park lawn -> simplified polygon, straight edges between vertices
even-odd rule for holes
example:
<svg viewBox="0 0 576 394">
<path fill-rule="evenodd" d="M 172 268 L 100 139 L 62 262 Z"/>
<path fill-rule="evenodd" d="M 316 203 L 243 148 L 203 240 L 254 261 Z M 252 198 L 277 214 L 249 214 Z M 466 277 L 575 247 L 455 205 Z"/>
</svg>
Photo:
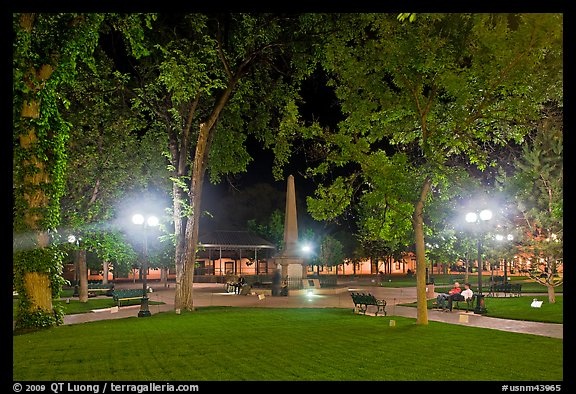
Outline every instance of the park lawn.
<svg viewBox="0 0 576 394">
<path fill-rule="evenodd" d="M 70 299 L 68 304 L 65 299 L 53 300 L 54 304 L 60 303 L 64 308 L 64 312 L 66 315 L 70 314 L 87 313 L 93 311 L 91 310 L 110 308 L 115 306 L 114 300 L 110 296 L 105 298 L 89 298 L 87 302 L 83 303 L 76 299 Z M 17 299 L 13 299 L 13 319 L 16 319 L 17 303 Z M 163 302 L 149 300 L 149 305 L 163 304 Z M 139 304 L 140 300 L 133 300 L 131 304 Z"/>
<path fill-rule="evenodd" d="M 563 296 L 556 296 L 556 302 L 553 304 L 548 303 L 546 294 L 541 296 L 500 297 L 484 297 L 486 311 L 485 316 L 489 317 L 509 319 L 563 324 Z M 534 298 L 543 301 L 541 308 L 534 308 L 530 306 Z M 427 300 L 428 309 L 432 309 L 436 298 Z M 416 307 L 417 303 L 410 303 L 401 305 L 405 306 Z M 465 303 L 461 301 L 460 305 L 465 307 Z"/>
<path fill-rule="evenodd" d="M 355 315 L 347 308 L 312 308 L 306 309 L 266 308 L 203 307 L 194 312 L 187 312 L 177 315 L 173 312 L 158 313 L 149 318 L 129 318 L 61 326 L 13 336 L 13 380 L 20 381 L 130 380 L 135 381 L 385 381 L 563 381 L 563 340 L 553 338 L 435 322 L 431 321 L 428 325 L 415 325 L 415 319 L 399 317 L 380 317 Z M 441 365 L 451 365 L 454 359 L 474 359 L 474 368 L 440 368 Z M 390 326 L 389 320 L 396 320 L 396 326 Z"/>
<path fill-rule="evenodd" d="M 64 306 L 64 314 L 71 314 L 86 313 L 96 309 L 104 309 L 114 307 L 115 305 L 114 301 L 111 296 L 106 298 L 95 298 L 89 299 L 85 304 L 76 299 L 71 299 L 67 305 L 66 300 L 62 300 L 54 301 L 55 303 L 59 303 Z M 164 304 L 163 302 L 148 300 L 149 305 L 153 305 Z M 140 300 L 131 300 L 129 304 L 132 305 L 140 304 Z M 129 305 L 126 301 L 122 305 Z"/>
<path fill-rule="evenodd" d="M 563 296 L 555 296 L 555 304 L 549 304 L 547 294 L 543 294 L 538 296 L 502 297 L 485 297 L 485 304 L 488 312 L 485 316 L 510 319 L 563 324 Z M 543 302 L 540 308 L 531 307 L 531 303 L 535 299 L 539 300 Z"/>
</svg>

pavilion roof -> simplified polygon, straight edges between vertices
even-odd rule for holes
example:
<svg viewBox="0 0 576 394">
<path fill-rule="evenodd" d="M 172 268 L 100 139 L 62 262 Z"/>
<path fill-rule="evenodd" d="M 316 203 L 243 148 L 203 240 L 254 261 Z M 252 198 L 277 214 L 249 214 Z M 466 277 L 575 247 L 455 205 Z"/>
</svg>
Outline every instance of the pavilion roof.
<svg viewBox="0 0 576 394">
<path fill-rule="evenodd" d="M 199 235 L 199 246 L 205 248 L 218 249 L 220 248 L 225 249 L 276 249 L 275 245 L 253 233 L 246 231 L 214 231 Z"/>
</svg>

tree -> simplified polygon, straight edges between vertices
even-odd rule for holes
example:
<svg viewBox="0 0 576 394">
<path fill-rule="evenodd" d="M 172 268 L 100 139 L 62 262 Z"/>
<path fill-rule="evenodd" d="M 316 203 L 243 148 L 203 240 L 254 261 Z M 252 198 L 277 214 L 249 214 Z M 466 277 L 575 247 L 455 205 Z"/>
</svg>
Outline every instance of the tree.
<svg viewBox="0 0 576 394">
<path fill-rule="evenodd" d="M 405 173 L 420 186 L 404 192 L 400 200 L 412 204 L 411 222 L 414 233 L 417 267 L 417 324 L 428 324 L 425 285 L 425 212 L 436 190 L 448 182 L 451 167 L 475 166 L 481 170 L 498 165 L 498 157 L 494 155 L 494 147 L 503 146 L 511 140 L 521 144 L 533 119 L 538 119 L 543 102 L 558 98 L 558 86 L 562 84 L 562 14 L 420 14 L 411 22 L 401 22 L 393 15 L 373 14 L 319 15 L 315 25 L 327 32 L 320 62 L 330 79 L 346 119 L 338 124 L 337 130 L 320 130 L 314 137 L 326 143 L 327 160 L 312 173 L 325 175 L 330 167 L 354 173 L 346 177 L 338 176 L 330 186 L 321 186 L 314 199 L 337 216 L 347 207 L 354 190 L 367 180 L 368 164 L 374 155 L 406 155 L 410 164 Z M 379 174 L 384 179 L 390 177 L 383 166 Z"/>
<path fill-rule="evenodd" d="M 254 219 L 247 220 L 247 226 L 248 230 L 253 232 L 276 245 L 276 250 L 282 250 L 284 239 L 284 213 L 278 209 L 275 209 L 270 215 L 267 221 L 263 223 L 259 223 Z"/>
<path fill-rule="evenodd" d="M 65 148 L 69 127 L 58 111 L 58 88 L 68 80 L 74 77 L 76 59 L 90 56 L 91 49 L 96 45 L 97 37 L 95 33 L 102 19 L 99 15 L 80 16 L 68 14 L 37 15 L 33 14 L 13 14 L 14 41 L 13 46 L 13 64 L 14 182 L 14 232 L 26 239 L 14 245 L 14 285 L 20 296 L 16 321 L 16 328 L 43 327 L 61 323 L 63 313 L 52 305 L 52 298 L 58 295 L 63 281 L 61 274 L 61 256 L 51 244 L 49 231 L 57 228 L 59 213 L 59 199 L 64 189 Z M 43 34 L 50 31 L 55 34 Z"/>
<path fill-rule="evenodd" d="M 499 179 L 501 186 L 515 197 L 517 207 L 523 218 L 516 223 L 524 235 L 521 250 L 524 254 L 531 257 L 532 265 L 528 273 L 530 277 L 547 287 L 549 303 L 555 303 L 554 288 L 563 284 L 562 266 L 563 262 L 563 133 L 561 108 L 549 108 L 538 125 L 529 144 L 523 145 L 522 154 L 514 162 L 514 170 L 511 175 L 501 172 Z"/>
<path fill-rule="evenodd" d="M 336 275 L 338 265 L 343 263 L 344 257 L 343 245 L 339 240 L 332 236 L 327 234 L 322 237 L 320 244 L 318 256 L 317 260 L 320 265 L 325 266 L 336 266 Z"/>
<path fill-rule="evenodd" d="M 13 91 L 14 201 L 14 231 L 16 235 L 14 247 L 14 285 L 20 296 L 16 321 L 16 328 L 43 327 L 61 323 L 63 313 L 52 305 L 52 298 L 59 294 L 63 280 L 61 274 L 61 254 L 50 238 L 59 224 L 59 201 L 64 192 L 66 157 L 66 142 L 69 137 L 70 127 L 59 111 L 68 104 L 60 89 L 75 80 L 78 64 L 84 62 L 93 68 L 92 53 L 98 43 L 99 33 L 105 19 L 110 20 L 109 28 L 116 28 L 128 37 L 132 51 L 136 56 L 141 55 L 138 37 L 140 18 L 138 14 L 120 17 L 114 15 L 96 14 L 72 14 L 53 13 L 49 14 L 13 14 Z"/>
<path fill-rule="evenodd" d="M 113 223 L 118 201 L 133 189 L 147 184 L 151 176 L 160 178 L 165 167 L 163 157 L 146 155 L 146 148 L 159 145 L 151 132 L 140 138 L 139 134 L 144 126 L 131 112 L 128 103 L 121 93 L 125 78 L 112 71 L 112 62 L 100 47 L 96 49 L 93 70 L 79 64 L 79 75 L 73 85 L 62 91 L 69 101 L 69 106 L 61 112 L 71 124 L 70 138 L 66 147 L 67 152 L 66 191 L 60 202 L 62 227 L 82 240 L 78 245 L 76 256 L 85 256 L 86 248 L 100 255 L 115 257 L 112 245 L 122 252 L 127 247 L 119 244 L 119 227 Z M 81 274 L 79 284 L 79 298 L 81 302 L 88 302 L 87 276 Z M 86 260 L 81 258 L 79 269 L 86 273 Z M 105 275 L 110 260 L 103 260 Z M 115 258 L 117 264 L 124 260 Z"/>
<path fill-rule="evenodd" d="M 272 147 L 276 154 L 275 161 L 279 166 L 286 162 L 291 138 L 298 126 L 296 120 L 295 90 L 291 86 L 293 79 L 298 79 L 298 74 L 289 72 L 291 67 L 289 51 L 296 25 L 295 18 L 269 14 L 213 15 L 190 14 L 184 16 L 164 15 L 150 40 L 154 48 L 151 58 L 137 66 L 139 85 L 134 91 L 135 109 L 145 111 L 154 128 L 164 130 L 168 138 L 168 153 L 171 173 L 175 238 L 176 284 L 175 308 L 193 310 L 192 286 L 196 248 L 198 237 L 203 186 L 206 170 L 210 172 L 210 181 L 217 182 L 222 174 L 244 171 L 250 159 L 244 146 L 248 134 L 253 134 L 266 148 Z"/>
</svg>

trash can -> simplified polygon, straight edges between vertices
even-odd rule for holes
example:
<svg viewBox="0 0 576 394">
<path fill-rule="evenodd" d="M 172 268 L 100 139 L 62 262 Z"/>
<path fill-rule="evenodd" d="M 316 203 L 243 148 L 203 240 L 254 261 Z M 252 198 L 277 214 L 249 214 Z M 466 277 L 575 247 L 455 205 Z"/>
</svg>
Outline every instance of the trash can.
<svg viewBox="0 0 576 394">
<path fill-rule="evenodd" d="M 436 297 L 435 292 L 435 286 L 433 282 L 431 283 L 427 283 L 426 286 L 426 295 L 427 299 L 431 299 Z"/>
</svg>

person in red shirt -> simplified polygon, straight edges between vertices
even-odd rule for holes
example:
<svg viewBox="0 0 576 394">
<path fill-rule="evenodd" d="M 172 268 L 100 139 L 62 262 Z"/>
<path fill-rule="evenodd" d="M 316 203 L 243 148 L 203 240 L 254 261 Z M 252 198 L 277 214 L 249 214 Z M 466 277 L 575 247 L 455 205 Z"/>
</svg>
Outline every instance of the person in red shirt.
<svg viewBox="0 0 576 394">
<path fill-rule="evenodd" d="M 439 308 L 441 308 L 446 311 L 448 298 L 453 295 L 461 293 L 461 290 L 459 282 L 454 282 L 454 288 L 450 289 L 448 293 L 440 293 L 437 297 L 437 304 Z"/>
</svg>

